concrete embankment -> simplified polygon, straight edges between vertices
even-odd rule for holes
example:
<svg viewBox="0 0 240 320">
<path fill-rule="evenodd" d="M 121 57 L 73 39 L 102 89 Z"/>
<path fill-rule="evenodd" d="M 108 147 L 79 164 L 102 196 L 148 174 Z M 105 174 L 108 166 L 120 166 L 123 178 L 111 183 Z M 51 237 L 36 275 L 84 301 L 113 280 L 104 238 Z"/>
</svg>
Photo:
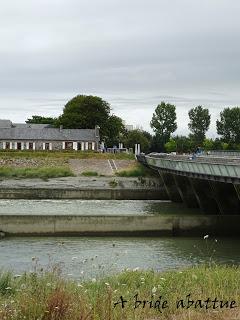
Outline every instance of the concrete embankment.
<svg viewBox="0 0 240 320">
<path fill-rule="evenodd" d="M 69 178 L 52 179 L 45 181 L 38 179 L 14 180 L 5 180 L 0 182 L 0 199 L 72 199 L 113 200 L 169 200 L 165 190 L 165 189 L 158 179 L 119 178 L 109 178 L 105 177 L 99 178 L 93 178 L 67 177 Z"/>
<path fill-rule="evenodd" d="M 203 235 L 208 234 L 221 236 L 226 235 L 239 235 L 240 216 L 211 216 L 205 215 L 179 216 L 162 216 L 158 215 L 140 216 L 60 216 L 50 215 L 46 216 L 40 215 L 34 215 L 30 216 L 24 215 L 0 215 L 0 231 L 7 236 L 16 235 L 26 236 L 39 235 L 55 236 L 60 235 L 73 236 L 94 235 L 98 236 L 119 235 L 137 236 L 138 235 L 144 236 L 179 235 Z"/>
</svg>

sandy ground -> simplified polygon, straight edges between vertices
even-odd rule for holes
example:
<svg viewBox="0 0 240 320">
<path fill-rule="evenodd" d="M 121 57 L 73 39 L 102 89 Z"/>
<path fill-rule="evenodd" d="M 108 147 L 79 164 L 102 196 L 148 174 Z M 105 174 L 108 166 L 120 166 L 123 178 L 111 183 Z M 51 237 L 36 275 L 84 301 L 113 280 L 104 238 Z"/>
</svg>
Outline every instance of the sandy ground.
<svg viewBox="0 0 240 320">
<path fill-rule="evenodd" d="M 100 175 L 109 176 L 113 176 L 115 173 L 113 169 L 109 160 L 93 159 L 70 159 L 69 161 L 70 169 L 72 170 L 74 174 L 78 176 L 82 174 L 84 172 L 90 172 L 88 171 L 96 172 Z M 132 166 L 134 166 L 135 162 L 135 160 L 113 160 L 116 169 L 119 170 L 124 170 Z"/>
</svg>

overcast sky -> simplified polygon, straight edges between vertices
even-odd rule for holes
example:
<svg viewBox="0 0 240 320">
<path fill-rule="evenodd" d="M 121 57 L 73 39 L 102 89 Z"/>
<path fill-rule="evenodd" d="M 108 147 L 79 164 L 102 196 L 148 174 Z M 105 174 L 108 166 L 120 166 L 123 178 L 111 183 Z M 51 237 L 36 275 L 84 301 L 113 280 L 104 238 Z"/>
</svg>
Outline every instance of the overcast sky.
<svg viewBox="0 0 240 320">
<path fill-rule="evenodd" d="M 16 122 L 23 122 L 32 115 L 56 116 L 60 114 L 65 103 L 76 94 L 95 94 L 110 102 L 114 113 L 120 116 L 130 124 L 141 125 L 148 130 L 153 111 L 162 100 L 175 104 L 177 108 L 178 124 L 178 133 L 187 133 L 187 110 L 200 104 L 210 108 L 213 122 L 208 136 L 215 135 L 215 121 L 220 111 L 226 106 L 240 105 L 240 0 L 40 0 L 2 0 L 0 10 L 0 118 L 9 118 Z"/>
</svg>

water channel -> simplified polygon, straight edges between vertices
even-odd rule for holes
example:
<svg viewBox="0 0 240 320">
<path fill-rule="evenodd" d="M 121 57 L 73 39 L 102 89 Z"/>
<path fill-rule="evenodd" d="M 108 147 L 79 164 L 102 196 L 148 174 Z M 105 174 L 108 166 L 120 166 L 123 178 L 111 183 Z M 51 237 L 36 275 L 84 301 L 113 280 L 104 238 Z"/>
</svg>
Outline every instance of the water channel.
<svg viewBox="0 0 240 320">
<path fill-rule="evenodd" d="M 222 238 L 217 239 L 210 237 L 205 241 L 203 237 L 186 237 L 162 237 L 156 238 L 146 237 L 6 237 L 0 241 L 0 269 L 11 270 L 16 274 L 42 268 L 47 269 L 56 266 L 62 270 L 63 274 L 76 279 L 98 277 L 128 268 L 152 269 L 160 271 L 172 269 L 179 269 L 213 260 L 220 263 L 235 264 L 240 264 L 240 239 Z M 0 214 L 16 215 L 29 214 L 79 215 L 133 215 L 162 214 L 166 215 L 177 214 L 197 214 L 198 210 L 189 210 L 180 205 L 165 201 L 123 201 L 51 200 L 0 200 Z"/>
</svg>

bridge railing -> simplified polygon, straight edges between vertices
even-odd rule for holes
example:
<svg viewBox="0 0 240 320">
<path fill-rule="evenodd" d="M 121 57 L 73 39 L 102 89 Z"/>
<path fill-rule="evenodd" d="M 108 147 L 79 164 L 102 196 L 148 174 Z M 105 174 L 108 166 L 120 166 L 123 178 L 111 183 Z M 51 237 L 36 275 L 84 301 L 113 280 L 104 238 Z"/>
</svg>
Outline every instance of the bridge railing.
<svg viewBox="0 0 240 320">
<path fill-rule="evenodd" d="M 204 160 L 200 161 L 194 161 L 194 159 L 190 160 L 168 159 L 164 158 L 158 158 L 155 154 L 154 156 L 148 155 L 146 158 L 147 164 L 152 167 L 185 172 L 194 173 L 198 174 L 218 176 L 234 178 L 240 178 L 240 164 L 232 163 L 229 164 L 204 162 Z"/>
</svg>

